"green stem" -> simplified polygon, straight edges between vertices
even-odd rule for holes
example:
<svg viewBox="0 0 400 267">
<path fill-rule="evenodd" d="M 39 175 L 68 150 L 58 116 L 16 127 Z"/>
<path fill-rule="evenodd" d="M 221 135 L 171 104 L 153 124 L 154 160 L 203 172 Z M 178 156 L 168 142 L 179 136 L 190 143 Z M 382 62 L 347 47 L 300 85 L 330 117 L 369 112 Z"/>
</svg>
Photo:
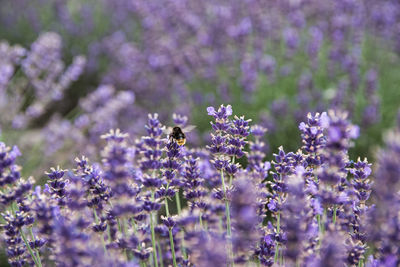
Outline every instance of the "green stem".
<svg viewBox="0 0 400 267">
<path fill-rule="evenodd" d="M 159 256 L 160 254 L 160 263 L 161 267 L 164 267 L 163 262 L 162 252 L 161 248 L 160 243 L 157 243 L 158 251 Z"/>
<path fill-rule="evenodd" d="M 223 170 L 221 170 L 221 180 L 224 194 L 225 202 L 225 208 L 227 224 L 227 233 L 228 237 L 231 237 L 231 228 L 230 215 L 229 202 L 227 198 L 225 183 L 224 179 Z"/>
<path fill-rule="evenodd" d="M 169 234 L 171 249 L 173 261 L 173 266 L 176 267 L 177 267 L 176 258 L 174 244 L 172 232 L 172 228 L 169 229 Z"/>
<path fill-rule="evenodd" d="M 121 233 L 122 235 L 123 233 L 123 232 L 119 218 L 116 218 L 117 223 L 118 227 L 118 229 Z"/>
<path fill-rule="evenodd" d="M 174 267 L 177 267 L 176 260 L 175 250 L 174 246 L 174 242 L 172 232 L 172 228 L 169 228 L 169 231 L 170 243 L 172 255 Z M 165 204 L 166 214 L 168 218 L 170 216 L 169 211 L 168 204 L 168 200 L 169 199 L 165 198 Z"/>
<path fill-rule="evenodd" d="M 35 256 L 33 251 L 29 244 L 29 243 L 22 229 L 19 230 L 19 231 L 24 242 L 32 258 L 35 263 L 36 266 L 40 266 L 40 267 L 42 266 L 40 262 L 40 265 L 39 262 L 37 260 L 36 256 Z"/>
<path fill-rule="evenodd" d="M 202 229 L 204 229 L 203 224 L 202 218 L 202 214 L 200 214 L 199 217 L 199 223 Z"/>
<path fill-rule="evenodd" d="M 107 226 L 107 230 L 108 242 L 112 243 L 111 242 L 111 232 L 110 225 Z"/>
<path fill-rule="evenodd" d="M 318 243 L 320 247 L 321 245 L 322 240 L 323 228 L 322 230 L 321 215 L 319 214 L 316 215 L 317 219 L 318 226 L 319 232 L 319 238 Z"/>
<path fill-rule="evenodd" d="M 150 212 L 150 220 L 151 232 L 151 236 L 153 251 L 154 263 L 156 267 L 158 267 L 158 261 L 156 248 L 155 235 L 154 227 L 153 216 L 153 212 Z M 151 194 L 151 201 L 154 202 L 154 189 L 152 189 Z"/>
<path fill-rule="evenodd" d="M 19 229 L 20 234 L 26 246 L 27 247 L 30 254 L 36 266 L 42 266 L 41 263 L 39 263 L 34 254 L 32 248 L 31 248 L 27 239 L 22 229 L 23 228 Z M 16 216 L 16 202 L 12 202 L 10 206 L 11 207 L 11 211 L 14 217 Z"/>
<path fill-rule="evenodd" d="M 182 250 L 183 257 L 186 261 L 188 259 L 187 252 L 186 254 L 185 242 L 185 238 L 184 240 L 185 236 L 183 230 L 182 232 L 182 238 L 181 242 Z"/>
<path fill-rule="evenodd" d="M 169 211 L 168 201 L 166 197 L 164 201 L 165 203 L 166 216 L 169 217 L 170 216 Z"/>
<path fill-rule="evenodd" d="M 230 256 L 231 265 L 234 266 L 234 260 L 233 262 L 234 257 L 232 249 L 231 236 L 231 222 L 230 213 L 229 202 L 227 196 L 225 182 L 224 177 L 223 170 L 220 171 L 221 177 L 222 187 L 223 189 L 225 201 L 225 210 L 227 226 L 227 236 L 229 240 L 228 241 L 228 252 Z"/>
<path fill-rule="evenodd" d="M 321 215 L 319 214 L 316 215 L 319 231 L 321 233 L 322 232 L 321 217 Z"/>
<path fill-rule="evenodd" d="M 40 249 L 35 248 L 34 250 L 35 250 L 36 257 L 40 267 L 41 265 L 42 267 L 41 260 L 39 250 Z M 30 235 L 33 242 L 35 239 L 35 237 L 33 233 L 32 226 L 30 226 L 29 229 Z"/>
<path fill-rule="evenodd" d="M 183 230 L 182 232 L 182 237 L 181 242 L 182 252 L 184 259 L 187 259 L 187 257 L 185 245 L 185 236 Z M 178 216 L 181 212 L 181 204 L 179 190 L 178 191 L 175 195 L 176 199 L 176 203 L 178 214 Z"/>
<path fill-rule="evenodd" d="M 337 214 L 336 216 L 337 210 L 336 204 L 335 206 L 334 204 L 333 213 L 333 222 L 335 225 L 337 218 Z"/>
<path fill-rule="evenodd" d="M 133 218 L 132 219 L 132 227 L 135 234 L 136 236 L 137 234 L 137 227 Z M 145 266 L 143 261 L 141 260 L 140 259 L 139 264 L 141 267 Z M 139 250 L 143 249 L 142 248 L 140 241 L 138 245 Z"/>
<path fill-rule="evenodd" d="M 275 248 L 274 263 L 277 263 L 279 251 L 279 243 L 277 242 L 276 241 Z M 277 217 L 277 233 L 279 236 L 280 230 L 280 212 L 278 212 Z"/>
<path fill-rule="evenodd" d="M 101 240 L 105 254 L 107 255 L 108 253 L 106 247 L 103 233 L 99 233 L 101 238 Z M 95 219 L 95 223 L 98 224 L 99 224 L 99 221 L 95 207 L 94 209 L 93 207 L 93 211 Z"/>
<path fill-rule="evenodd" d="M 233 186 L 232 185 L 233 176 L 231 175 L 229 175 L 229 186 Z M 232 164 L 236 163 L 235 162 L 235 157 L 236 159 L 235 155 L 232 159 Z"/>
<path fill-rule="evenodd" d="M 119 218 L 116 218 L 117 223 L 118 227 L 118 229 L 121 233 L 122 235 L 123 233 L 121 225 Z M 113 209 L 113 206 L 110 200 L 109 203 L 112 209 Z"/>
<path fill-rule="evenodd" d="M 175 195 L 176 199 L 176 203 L 178 214 L 178 216 L 181 212 L 181 202 L 180 200 L 179 189 L 178 192 L 177 191 Z"/>
<path fill-rule="evenodd" d="M 223 221 L 222 217 L 220 217 L 219 222 L 219 229 L 222 234 L 223 231 Z"/>
</svg>

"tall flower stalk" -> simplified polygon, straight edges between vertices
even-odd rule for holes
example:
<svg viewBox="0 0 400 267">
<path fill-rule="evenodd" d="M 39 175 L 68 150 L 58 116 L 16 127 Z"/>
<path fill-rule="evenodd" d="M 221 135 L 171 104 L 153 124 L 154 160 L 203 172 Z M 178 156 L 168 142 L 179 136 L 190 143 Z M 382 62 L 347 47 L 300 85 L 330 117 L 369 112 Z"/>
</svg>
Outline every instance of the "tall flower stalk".
<svg viewBox="0 0 400 267">
<path fill-rule="evenodd" d="M 216 134 L 211 134 L 211 145 L 207 147 L 214 157 L 212 161 L 213 166 L 219 171 L 220 175 L 221 183 L 223 194 L 223 199 L 225 203 L 226 229 L 228 241 L 230 259 L 232 265 L 233 263 L 233 259 L 231 237 L 232 237 L 231 228 L 231 220 L 229 204 L 228 192 L 230 189 L 226 186 L 224 172 L 229 165 L 230 167 L 229 149 L 228 144 L 229 140 L 229 136 L 228 132 L 231 126 L 229 118 L 232 114 L 232 108 L 230 105 L 226 106 L 222 105 L 216 110 L 212 107 L 207 108 L 208 115 L 213 116 L 216 122 L 211 122 L 212 127 Z"/>
<path fill-rule="evenodd" d="M 163 173 L 166 183 L 166 188 L 162 187 L 157 193 L 158 197 L 164 199 L 167 221 L 169 220 L 171 221 L 169 209 L 168 204 L 168 199 L 176 194 L 179 194 L 179 191 L 175 193 L 175 186 L 180 185 L 180 181 L 178 175 L 180 175 L 181 165 L 180 159 L 181 157 L 181 148 L 172 138 L 166 145 L 166 157 L 163 163 L 164 172 Z M 171 251 L 173 259 L 173 263 L 175 267 L 177 266 L 176 257 L 175 246 L 173 238 L 173 234 L 172 230 L 175 223 L 166 223 L 169 232 Z"/>
<path fill-rule="evenodd" d="M 158 262 L 155 229 L 157 209 L 158 211 L 161 206 L 155 195 L 156 190 L 163 184 L 159 171 L 162 166 L 161 158 L 162 156 L 162 150 L 165 142 L 162 136 L 164 133 L 165 127 L 160 122 L 158 118 L 158 114 L 148 114 L 148 121 L 146 126 L 147 136 L 142 137 L 141 140 L 137 141 L 137 153 L 142 157 L 139 159 L 140 169 L 143 174 L 141 178 L 143 186 L 150 191 L 150 196 L 147 196 L 147 202 L 146 200 L 144 209 L 150 213 L 149 220 L 150 218 L 151 239 L 153 254 L 153 264 L 158 267 Z"/>
</svg>

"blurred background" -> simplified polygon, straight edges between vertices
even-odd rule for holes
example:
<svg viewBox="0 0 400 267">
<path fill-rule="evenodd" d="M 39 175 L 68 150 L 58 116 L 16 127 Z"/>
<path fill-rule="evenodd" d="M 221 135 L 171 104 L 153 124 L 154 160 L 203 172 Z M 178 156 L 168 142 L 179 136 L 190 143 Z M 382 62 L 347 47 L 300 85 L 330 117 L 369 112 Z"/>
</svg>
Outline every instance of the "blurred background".
<svg viewBox="0 0 400 267">
<path fill-rule="evenodd" d="M 148 113 L 159 113 L 162 123 L 172 126 L 172 113 L 189 116 L 189 124 L 197 125 L 197 130 L 189 135 L 189 146 L 201 145 L 207 142 L 210 126 L 205 107 L 231 103 L 235 114 L 242 115 L 268 128 L 267 141 L 270 155 L 282 144 L 287 151 L 300 148 L 299 122 L 305 120 L 308 112 L 319 112 L 334 108 L 346 110 L 354 123 L 360 125 L 361 135 L 352 151 L 353 155 L 374 157 L 374 151 L 381 143 L 383 133 L 395 124 L 400 101 L 400 2 L 396 0 L 339 0 L 331 1 L 309 0 L 282 0 L 278 1 L 256 0 L 118 0 L 1 0 L 0 5 L 0 124 L 2 142 L 18 145 L 23 155 L 23 175 L 34 175 L 38 180 L 50 166 L 59 165 L 68 168 L 75 157 L 83 154 L 93 158 L 101 148 L 99 136 L 112 128 L 120 128 L 134 138 L 143 132 Z"/>
</svg>

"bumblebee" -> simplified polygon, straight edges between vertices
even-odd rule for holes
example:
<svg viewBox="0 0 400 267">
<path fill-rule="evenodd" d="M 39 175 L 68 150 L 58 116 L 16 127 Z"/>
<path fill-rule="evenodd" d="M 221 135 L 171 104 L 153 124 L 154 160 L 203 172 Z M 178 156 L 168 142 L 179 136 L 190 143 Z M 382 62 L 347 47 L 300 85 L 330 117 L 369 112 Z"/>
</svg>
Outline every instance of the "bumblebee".
<svg viewBox="0 0 400 267">
<path fill-rule="evenodd" d="M 180 127 L 176 126 L 170 129 L 169 138 L 174 140 L 177 144 L 181 146 L 185 145 L 186 141 L 186 136 L 184 132 L 188 132 L 192 131 L 195 127 L 196 126 L 190 125 L 182 129 Z"/>
</svg>

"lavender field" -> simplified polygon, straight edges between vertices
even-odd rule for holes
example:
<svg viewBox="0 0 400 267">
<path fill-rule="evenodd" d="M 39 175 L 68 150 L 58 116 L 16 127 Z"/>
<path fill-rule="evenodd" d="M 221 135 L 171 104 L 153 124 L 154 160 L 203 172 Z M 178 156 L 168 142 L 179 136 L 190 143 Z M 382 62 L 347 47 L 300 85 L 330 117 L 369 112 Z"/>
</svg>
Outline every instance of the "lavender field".
<svg viewBox="0 0 400 267">
<path fill-rule="evenodd" d="M 202 0 L 5 0 L 0 3 L 0 266 L 195 266 L 199 267 L 242 266 L 359 266 L 400 266 L 400 2 L 396 0 Z"/>
</svg>

